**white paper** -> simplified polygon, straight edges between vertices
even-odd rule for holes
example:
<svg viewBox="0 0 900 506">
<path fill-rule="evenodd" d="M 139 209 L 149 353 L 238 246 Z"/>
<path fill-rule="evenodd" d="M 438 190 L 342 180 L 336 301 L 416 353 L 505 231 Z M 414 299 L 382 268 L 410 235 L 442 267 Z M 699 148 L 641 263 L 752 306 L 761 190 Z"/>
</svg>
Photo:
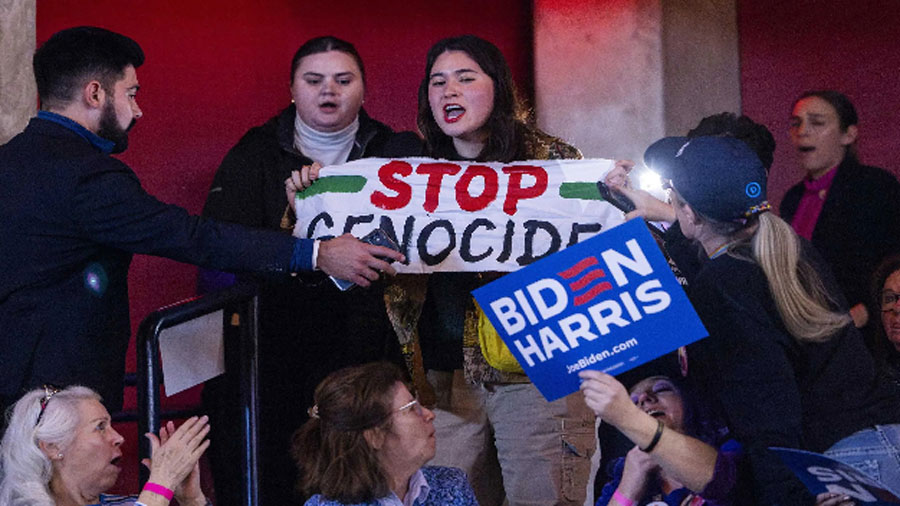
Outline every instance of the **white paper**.
<svg viewBox="0 0 900 506">
<path fill-rule="evenodd" d="M 223 319 L 223 309 L 165 329 L 160 333 L 159 342 L 166 394 L 170 396 L 204 382 L 225 372 L 224 358 Z"/>
</svg>

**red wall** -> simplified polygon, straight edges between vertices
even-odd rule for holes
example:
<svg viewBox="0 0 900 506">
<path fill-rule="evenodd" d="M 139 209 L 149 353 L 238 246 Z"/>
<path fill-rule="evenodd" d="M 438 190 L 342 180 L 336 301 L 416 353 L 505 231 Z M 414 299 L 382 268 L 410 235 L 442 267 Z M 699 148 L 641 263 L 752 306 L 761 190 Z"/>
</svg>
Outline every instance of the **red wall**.
<svg viewBox="0 0 900 506">
<path fill-rule="evenodd" d="M 132 133 L 131 148 L 122 158 L 133 167 L 151 194 L 199 213 L 212 175 L 225 153 L 249 127 L 261 123 L 288 103 L 289 58 L 303 41 L 317 35 L 332 34 L 355 42 L 366 63 L 369 85 L 365 107 L 373 115 L 397 129 L 414 129 L 416 91 L 428 46 L 443 36 L 465 33 L 478 34 L 497 43 L 509 59 L 518 83 L 531 92 L 531 2 L 524 0 L 464 0 L 436 5 L 422 0 L 368 2 L 349 0 L 322 2 L 282 0 L 197 2 L 96 0 L 92 1 L 57 0 L 37 2 L 37 40 L 39 44 L 59 29 L 88 23 L 128 34 L 143 45 L 148 61 L 137 71 L 142 87 L 138 101 L 146 114 Z M 900 144 L 900 89 L 895 82 L 900 71 L 900 10 L 894 0 L 843 1 L 835 0 L 738 0 L 743 111 L 772 130 L 778 145 L 770 183 L 770 200 L 777 205 L 785 190 L 803 175 L 795 165 L 787 134 L 787 121 L 792 101 L 805 89 L 829 87 L 846 92 L 856 104 L 861 118 L 861 158 L 866 162 L 900 172 L 892 148 Z M 194 294 L 195 268 L 162 259 L 137 257 L 131 270 L 131 297 L 134 326 L 153 309 Z"/>
<path fill-rule="evenodd" d="M 288 102 L 289 59 L 306 38 L 331 33 L 356 43 L 367 65 L 369 86 L 365 106 L 371 114 L 398 129 L 414 129 L 416 89 L 428 47 L 442 36 L 471 32 L 496 42 L 509 58 L 519 84 L 531 91 L 531 3 L 525 0 L 459 1 L 439 9 L 426 2 L 387 0 L 372 2 L 337 0 L 328 3 L 281 0 L 197 2 L 95 0 L 91 2 L 56 0 L 37 3 L 37 39 L 39 44 L 58 29 L 87 23 L 122 32 L 141 42 L 148 60 L 138 73 L 142 86 L 138 101 L 146 114 L 132 133 L 131 148 L 122 158 L 133 167 L 150 193 L 199 213 L 215 168 L 229 147 L 250 127 L 264 121 Z M 900 172 L 891 155 L 900 138 L 896 125 L 900 124 L 900 89 L 895 82 L 900 69 L 900 12 L 894 0 L 847 1 L 843 0 L 757 0 L 738 2 L 743 111 L 772 130 L 778 144 L 770 185 L 771 200 L 776 204 L 788 186 L 800 178 L 786 132 L 791 103 L 804 89 L 830 87 L 846 92 L 856 103 L 861 119 L 861 158 L 866 162 Z M 195 281 L 194 268 L 161 259 L 137 257 L 131 272 L 133 321 L 137 322 L 155 308 L 192 295 Z"/>
<path fill-rule="evenodd" d="M 777 205 L 788 188 L 802 178 L 804 172 L 797 165 L 787 132 L 792 103 L 804 90 L 830 88 L 845 92 L 854 103 L 860 118 L 860 153 L 862 162 L 885 168 L 900 176 L 896 147 L 900 144 L 900 88 L 897 84 L 900 66 L 900 4 L 893 0 L 791 0 L 746 0 L 739 3 L 739 24 L 743 112 L 755 120 L 769 126 L 778 145 L 769 183 L 770 202 Z"/>
<path fill-rule="evenodd" d="M 197 2 L 95 0 L 91 1 L 58 0 L 38 2 L 37 37 L 38 45 L 59 29 L 88 23 L 124 33 L 140 42 L 148 58 L 137 74 L 142 87 L 137 98 L 145 114 L 131 133 L 129 150 L 121 157 L 134 169 L 149 192 L 164 201 L 180 205 L 195 213 L 201 210 L 212 176 L 223 156 L 249 127 L 262 123 L 288 104 L 290 60 L 295 50 L 308 38 L 330 33 L 355 43 L 366 64 L 368 85 L 365 106 L 369 113 L 397 129 L 415 129 L 416 91 L 423 71 L 425 51 L 441 37 L 471 32 L 495 42 L 508 57 L 516 77 L 526 90 L 531 89 L 531 25 L 530 2 L 515 0 L 490 1 L 463 0 L 436 10 L 429 2 L 397 1 L 366 2 L 346 0 L 323 2 L 221 0 L 215 3 Z M 194 294 L 195 268 L 159 258 L 137 257 L 130 272 L 133 326 L 155 308 Z"/>
<path fill-rule="evenodd" d="M 128 35 L 141 44 L 148 58 L 137 74 L 142 87 L 137 98 L 144 114 L 131 134 L 129 150 L 121 156 L 136 172 L 147 191 L 163 200 L 199 213 L 215 170 L 229 148 L 251 127 L 262 123 L 288 104 L 290 60 L 297 48 L 310 37 L 331 34 L 354 42 L 366 65 L 368 86 L 365 107 L 371 115 L 397 129 L 415 129 L 416 95 L 427 49 L 441 37 L 472 33 L 495 42 L 509 59 L 515 77 L 529 96 L 532 89 L 531 2 L 524 0 L 461 0 L 438 6 L 422 0 L 381 0 L 377 1 L 333 0 L 326 2 L 287 0 L 221 0 L 214 2 L 157 0 L 55 0 L 37 2 L 37 41 L 39 45 L 57 30 L 78 25 L 95 25 Z M 131 312 L 134 331 L 141 319 L 156 308 L 193 295 L 197 268 L 164 259 L 137 256 L 130 271 Z M 138 488 L 132 467 L 128 466 L 118 488 L 126 492 Z M 126 460 L 134 460 L 136 437 L 134 428 L 126 428 Z M 195 403 L 196 391 L 172 398 L 173 403 Z M 133 405 L 134 392 L 126 392 L 126 408 Z M 128 368 L 134 369 L 133 343 Z"/>
</svg>

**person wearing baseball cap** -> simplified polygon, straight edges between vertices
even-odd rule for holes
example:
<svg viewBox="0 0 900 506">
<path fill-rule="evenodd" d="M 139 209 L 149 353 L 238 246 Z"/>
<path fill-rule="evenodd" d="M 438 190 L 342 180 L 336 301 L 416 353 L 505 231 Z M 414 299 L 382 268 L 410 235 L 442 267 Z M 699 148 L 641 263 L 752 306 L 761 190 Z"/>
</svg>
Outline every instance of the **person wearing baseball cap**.
<svg viewBox="0 0 900 506">
<path fill-rule="evenodd" d="M 865 446 L 864 459 L 879 461 L 880 480 L 885 484 L 900 483 L 900 464 L 889 456 L 900 454 L 900 396 L 888 385 L 877 380 L 874 363 L 847 312 L 845 302 L 829 271 L 808 242 L 799 238 L 788 224 L 772 213 L 766 195 L 766 169 L 753 150 L 740 140 L 728 137 L 668 137 L 654 143 L 645 152 L 645 163 L 658 172 L 670 188 L 674 211 L 684 236 L 700 244 L 707 257 L 689 288 L 692 303 L 711 336 L 689 347 L 689 377 L 711 400 L 747 452 L 756 504 L 815 504 L 815 498 L 768 447 L 788 447 L 823 452 L 848 463 L 845 456 Z M 868 439 L 885 443 L 869 445 Z"/>
<path fill-rule="evenodd" d="M 673 188 L 677 183 L 679 194 L 691 202 L 694 209 L 710 219 L 721 222 L 745 224 L 750 217 L 771 209 L 766 199 L 766 170 L 757 156 L 743 141 L 730 137 L 716 137 L 691 138 L 681 137 L 667 137 L 651 145 L 645 153 L 645 160 L 660 171 L 660 176 L 671 181 Z"/>
</svg>

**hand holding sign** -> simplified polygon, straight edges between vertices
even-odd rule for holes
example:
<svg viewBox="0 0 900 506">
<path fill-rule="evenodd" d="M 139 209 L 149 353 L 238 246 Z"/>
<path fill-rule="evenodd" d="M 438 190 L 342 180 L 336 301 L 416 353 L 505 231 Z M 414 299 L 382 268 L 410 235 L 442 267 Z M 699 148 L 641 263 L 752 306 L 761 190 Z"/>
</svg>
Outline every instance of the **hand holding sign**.
<svg viewBox="0 0 900 506">
<path fill-rule="evenodd" d="M 285 180 L 285 188 L 286 196 L 292 211 L 295 212 L 295 199 L 296 193 L 304 190 L 310 186 L 319 177 L 319 173 L 322 166 L 317 161 L 310 165 L 303 165 L 299 171 L 292 171 L 290 177 Z"/>
<path fill-rule="evenodd" d="M 844 494 L 834 493 L 820 493 L 816 497 L 816 506 L 853 506 L 857 503 L 850 498 L 851 497 Z"/>
<path fill-rule="evenodd" d="M 608 173 L 606 175 L 603 180 L 606 184 L 614 187 L 629 186 L 629 181 L 628 176 L 635 166 L 635 161 L 624 159 L 619 160 L 616 160 L 614 168 Z"/>
<path fill-rule="evenodd" d="M 581 381 L 580 389 L 584 394 L 586 403 L 595 413 L 599 417 L 616 427 L 621 426 L 623 422 L 641 411 L 632 401 L 624 386 L 612 376 L 595 370 L 585 370 L 577 373 Z"/>
<path fill-rule="evenodd" d="M 896 483 L 881 483 L 857 469 L 821 454 L 790 448 L 771 447 L 770 450 L 776 453 L 804 484 L 810 492 L 817 494 L 817 505 L 845 504 L 847 500 L 839 499 L 834 496 L 846 497 L 857 504 L 879 506 L 900 504 L 900 496 L 888 487 L 895 487 Z"/>
<path fill-rule="evenodd" d="M 525 371 L 546 398 L 551 401 L 578 390 L 580 381 L 575 373 L 585 369 L 623 372 L 707 335 L 656 243 L 642 222 L 633 221 L 618 226 L 508 275 L 473 292 L 480 306 Z"/>
</svg>

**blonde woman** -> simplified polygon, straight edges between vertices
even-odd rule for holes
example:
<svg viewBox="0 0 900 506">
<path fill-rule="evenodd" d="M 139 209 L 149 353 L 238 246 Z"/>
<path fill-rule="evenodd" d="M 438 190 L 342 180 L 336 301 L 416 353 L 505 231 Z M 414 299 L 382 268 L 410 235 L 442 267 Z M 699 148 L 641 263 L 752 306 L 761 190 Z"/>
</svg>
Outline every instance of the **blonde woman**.
<svg viewBox="0 0 900 506">
<path fill-rule="evenodd" d="M 768 448 L 774 446 L 801 448 L 813 451 L 840 450 L 842 461 L 855 452 L 857 461 L 875 462 L 873 476 L 887 483 L 900 483 L 900 425 L 886 425 L 900 422 L 900 399 L 890 386 L 877 380 L 874 364 L 849 316 L 831 276 L 809 244 L 799 239 L 788 224 L 770 212 L 766 196 L 766 170 L 748 145 L 731 137 L 663 138 L 648 149 L 644 159 L 669 182 L 675 215 L 685 237 L 699 243 L 707 256 L 690 287 L 691 300 L 711 336 L 688 349 L 689 376 L 717 408 L 737 439 L 746 449 L 758 504 L 813 504 L 815 499 Z"/>
</svg>

